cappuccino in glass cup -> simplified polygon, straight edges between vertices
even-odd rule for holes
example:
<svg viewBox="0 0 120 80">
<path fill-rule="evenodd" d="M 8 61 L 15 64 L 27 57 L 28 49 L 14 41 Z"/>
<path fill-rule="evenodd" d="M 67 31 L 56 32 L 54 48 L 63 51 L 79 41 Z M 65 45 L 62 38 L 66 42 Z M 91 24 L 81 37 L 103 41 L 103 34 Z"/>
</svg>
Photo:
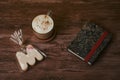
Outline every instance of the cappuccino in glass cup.
<svg viewBox="0 0 120 80">
<path fill-rule="evenodd" d="M 34 18 L 32 22 L 32 28 L 36 36 L 40 39 L 49 39 L 54 33 L 54 22 L 52 18 L 48 15 L 46 15 L 42 14 L 44 15 L 39 15 Z"/>
</svg>

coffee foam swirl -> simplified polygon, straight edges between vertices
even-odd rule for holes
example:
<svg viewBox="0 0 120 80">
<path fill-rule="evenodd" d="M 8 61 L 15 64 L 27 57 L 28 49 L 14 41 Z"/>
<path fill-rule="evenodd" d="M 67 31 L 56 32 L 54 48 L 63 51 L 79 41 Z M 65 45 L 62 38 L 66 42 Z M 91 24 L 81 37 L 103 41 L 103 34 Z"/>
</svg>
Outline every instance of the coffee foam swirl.
<svg viewBox="0 0 120 80">
<path fill-rule="evenodd" d="M 53 28 L 54 24 L 53 20 L 50 16 L 46 15 L 38 15 L 38 16 L 34 18 L 32 22 L 32 26 L 33 30 L 37 32 L 37 33 L 44 34 L 50 32 Z"/>
</svg>

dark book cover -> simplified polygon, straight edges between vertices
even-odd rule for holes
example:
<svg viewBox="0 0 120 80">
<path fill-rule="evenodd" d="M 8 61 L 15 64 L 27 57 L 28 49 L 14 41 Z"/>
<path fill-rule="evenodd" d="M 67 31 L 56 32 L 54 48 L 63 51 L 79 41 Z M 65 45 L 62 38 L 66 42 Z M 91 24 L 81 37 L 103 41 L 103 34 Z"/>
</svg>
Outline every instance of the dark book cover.
<svg viewBox="0 0 120 80">
<path fill-rule="evenodd" d="M 108 32 L 102 28 L 97 25 L 93 23 L 87 23 L 87 24 L 83 26 L 81 30 L 77 35 L 73 41 L 72 41 L 68 47 L 68 51 L 72 53 L 81 59 L 86 62 L 90 65 L 94 63 L 97 58 L 102 50 L 105 48 L 111 39 L 112 38 L 112 34 Z"/>
</svg>

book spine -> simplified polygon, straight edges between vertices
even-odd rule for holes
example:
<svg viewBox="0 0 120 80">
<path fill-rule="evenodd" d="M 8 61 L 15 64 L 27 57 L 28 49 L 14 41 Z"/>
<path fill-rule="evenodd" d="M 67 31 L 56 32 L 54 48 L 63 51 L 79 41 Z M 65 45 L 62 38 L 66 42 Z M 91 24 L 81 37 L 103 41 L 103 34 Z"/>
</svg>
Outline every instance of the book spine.
<svg viewBox="0 0 120 80">
<path fill-rule="evenodd" d="M 90 59 L 94 54 L 96 50 L 101 44 L 105 38 L 108 34 L 109 33 L 105 31 L 104 33 L 103 31 L 103 33 L 95 44 L 91 49 L 89 53 L 88 53 L 84 59 L 86 59 L 83 61 L 88 62 Z"/>
</svg>

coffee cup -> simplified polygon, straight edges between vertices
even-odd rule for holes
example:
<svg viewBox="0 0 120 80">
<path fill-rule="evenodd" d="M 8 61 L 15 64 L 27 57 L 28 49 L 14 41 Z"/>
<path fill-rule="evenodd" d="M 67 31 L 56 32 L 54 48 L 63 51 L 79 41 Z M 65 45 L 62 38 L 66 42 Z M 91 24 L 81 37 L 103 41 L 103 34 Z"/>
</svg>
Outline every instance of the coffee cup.
<svg viewBox="0 0 120 80">
<path fill-rule="evenodd" d="M 33 19 L 32 23 L 32 27 L 33 31 L 38 38 L 42 40 L 50 40 L 53 36 L 55 32 L 54 26 L 54 22 L 52 18 L 47 14 L 42 14 L 37 16 Z"/>
</svg>

